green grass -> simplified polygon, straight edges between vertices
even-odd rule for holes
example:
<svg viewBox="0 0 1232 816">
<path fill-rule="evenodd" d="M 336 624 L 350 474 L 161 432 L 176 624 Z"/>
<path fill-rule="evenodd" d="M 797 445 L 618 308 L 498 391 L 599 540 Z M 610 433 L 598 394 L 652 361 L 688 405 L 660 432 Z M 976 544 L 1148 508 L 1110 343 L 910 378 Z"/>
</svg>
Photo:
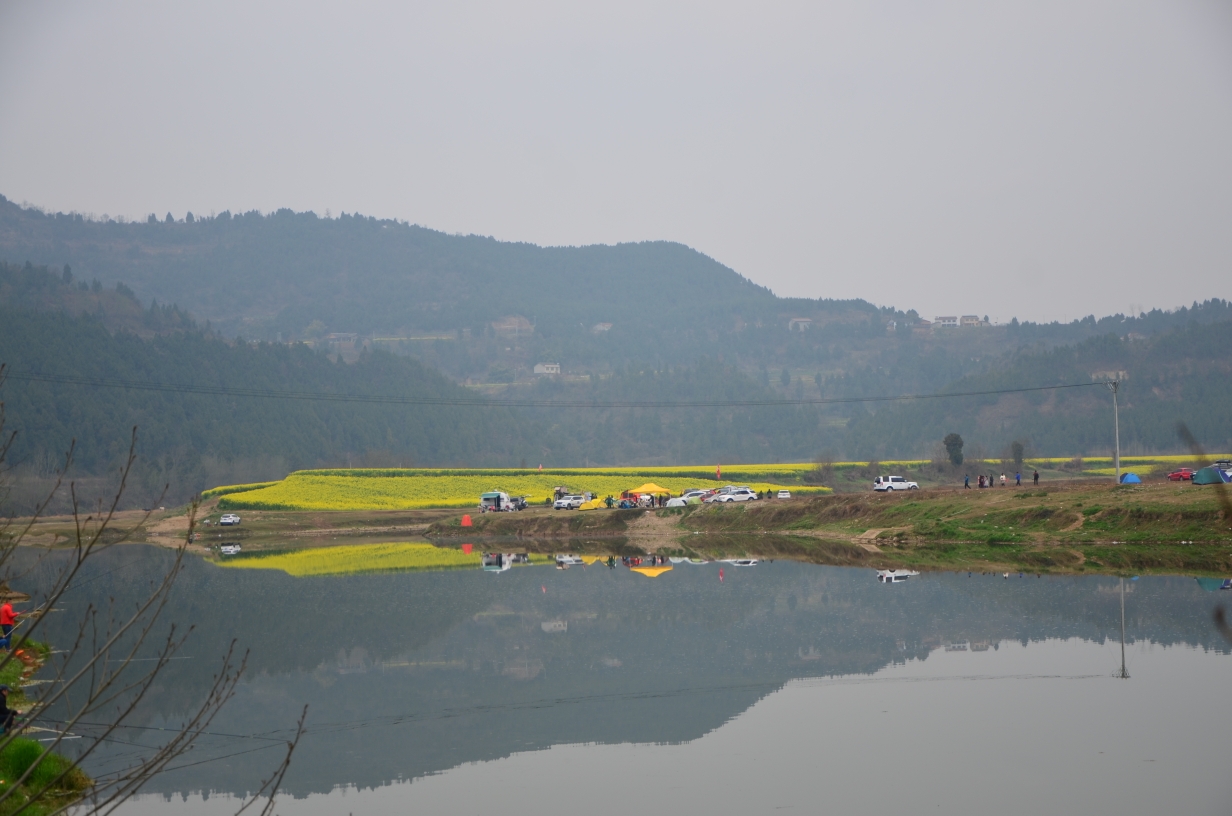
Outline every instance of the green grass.
<svg viewBox="0 0 1232 816">
<path fill-rule="evenodd" d="M 0 816 L 13 813 L 30 803 L 21 813 L 36 816 L 51 813 L 80 797 L 92 782 L 65 757 L 48 752 L 38 741 L 17 736 L 0 753 L 0 793 L 9 795 L 0 805 Z M 13 784 L 31 768 L 35 768 L 23 784 L 13 791 Z M 31 804 L 32 797 L 38 798 Z"/>
</svg>

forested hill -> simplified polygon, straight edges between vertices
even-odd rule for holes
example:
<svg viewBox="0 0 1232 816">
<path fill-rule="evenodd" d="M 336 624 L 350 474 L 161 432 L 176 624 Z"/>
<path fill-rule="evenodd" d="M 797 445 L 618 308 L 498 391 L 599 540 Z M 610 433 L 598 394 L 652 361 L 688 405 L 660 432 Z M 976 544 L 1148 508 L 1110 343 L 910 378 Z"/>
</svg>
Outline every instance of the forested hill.
<svg viewBox="0 0 1232 816">
<path fill-rule="evenodd" d="M 984 373 L 959 379 L 945 389 L 957 393 L 1093 382 L 1114 378 L 1121 379 L 1119 398 L 1122 453 L 1154 453 L 1186 450 L 1175 429 L 1182 421 L 1209 451 L 1232 450 L 1232 353 L 1232 320 L 1208 325 L 1194 324 L 1145 340 L 1106 335 L 1071 346 L 1011 356 Z M 848 425 L 844 450 L 856 458 L 884 458 L 927 455 L 943 436 L 954 431 L 987 456 L 1001 457 L 1014 439 L 1025 443 L 1029 453 L 1051 456 L 1109 454 L 1113 446 L 1112 396 L 1105 387 L 1096 385 L 1082 388 L 918 401 L 882 407 L 874 414 L 862 407 L 855 410 Z"/>
<path fill-rule="evenodd" d="M 8 460 L 23 478 L 49 475 L 76 438 L 75 476 L 112 473 L 126 454 L 133 426 L 139 427 L 139 482 L 129 494 L 134 502 L 153 500 L 164 483 L 172 484 L 170 500 L 179 501 L 206 487 L 225 482 L 280 478 L 293 469 L 323 465 L 511 465 L 541 450 L 527 441 L 536 434 L 524 419 L 516 422 L 507 408 L 382 404 L 206 395 L 173 391 L 143 391 L 32 381 L 13 376 L 0 391 L 10 432 L 18 432 Z M 23 311 L 0 306 L 0 358 L 14 375 L 30 372 L 103 380 L 257 390 L 427 398 L 472 398 L 468 391 L 414 360 L 378 351 L 363 354 L 355 364 L 336 362 L 301 345 L 231 344 L 201 331 L 185 331 L 144 339 L 128 332 L 111 333 L 97 317 Z"/>
<path fill-rule="evenodd" d="M 915 311 L 875 306 L 864 301 L 782 299 L 718 262 L 680 244 L 666 242 L 553 248 L 442 233 L 396 221 L 353 215 L 329 218 L 286 210 L 124 223 L 22 207 L 0 197 L 0 260 L 71 268 L 77 282 L 97 280 L 104 291 L 122 284 L 142 302 L 174 303 L 225 336 L 261 340 L 304 340 L 336 349 L 334 334 L 359 335 L 357 342 L 416 357 L 460 382 L 531 382 L 536 362 L 559 363 L 565 375 L 609 374 L 632 366 L 656 371 L 714 358 L 779 387 L 782 375 L 809 384 L 823 378 L 830 393 L 859 394 L 930 391 L 987 367 L 988 361 L 1026 346 L 1048 347 L 1113 332 L 1146 336 L 1187 324 L 1232 319 L 1228 303 L 1216 300 L 1171 312 L 1155 310 L 1140 316 L 1089 317 L 1066 325 L 1026 323 L 937 331 L 921 327 Z M 817 270 L 819 286 L 841 270 Z M 979 304 L 956 303 L 955 312 L 974 311 Z"/>
<path fill-rule="evenodd" d="M 496 332 L 583 342 L 600 332 L 596 348 L 614 348 L 613 359 L 671 348 L 695 351 L 748 323 L 779 323 L 801 311 L 857 312 L 866 323 L 878 311 L 864 302 L 787 302 L 715 261 L 680 244 L 662 242 L 601 246 L 548 248 L 475 236 L 453 236 L 400 222 L 353 215 L 330 219 L 284 209 L 266 216 L 259 213 L 128 223 L 86 220 L 77 215 L 47 214 L 0 199 L 0 258 L 54 265 L 70 264 L 79 277 L 96 277 L 106 285 L 122 280 L 144 297 L 175 303 L 229 335 L 260 339 L 302 339 L 324 331 L 395 335 L 431 332 L 481 337 L 506 318 L 521 318 Z"/>
</svg>

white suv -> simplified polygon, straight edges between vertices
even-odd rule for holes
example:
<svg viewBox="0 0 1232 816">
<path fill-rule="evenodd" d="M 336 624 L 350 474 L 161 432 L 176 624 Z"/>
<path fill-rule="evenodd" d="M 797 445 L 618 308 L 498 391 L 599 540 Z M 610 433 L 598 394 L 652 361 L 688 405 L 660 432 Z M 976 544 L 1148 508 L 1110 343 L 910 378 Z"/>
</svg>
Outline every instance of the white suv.
<svg viewBox="0 0 1232 816">
<path fill-rule="evenodd" d="M 918 483 L 907 481 L 901 476 L 879 476 L 874 480 L 873 489 L 880 492 L 890 492 L 898 490 L 915 490 L 919 489 Z"/>
<path fill-rule="evenodd" d="M 748 487 L 737 487 L 729 489 L 725 492 L 721 492 L 704 500 L 711 503 L 720 503 L 741 502 L 753 500 L 757 500 L 757 494 Z"/>
<path fill-rule="evenodd" d="M 219 524 L 221 526 L 230 526 L 239 525 L 241 522 L 239 515 L 227 513 L 220 517 Z"/>
<path fill-rule="evenodd" d="M 585 498 L 580 495 L 567 495 L 557 500 L 553 503 L 553 508 L 557 510 L 563 509 L 570 510 L 577 509 L 581 504 L 585 502 Z"/>
</svg>

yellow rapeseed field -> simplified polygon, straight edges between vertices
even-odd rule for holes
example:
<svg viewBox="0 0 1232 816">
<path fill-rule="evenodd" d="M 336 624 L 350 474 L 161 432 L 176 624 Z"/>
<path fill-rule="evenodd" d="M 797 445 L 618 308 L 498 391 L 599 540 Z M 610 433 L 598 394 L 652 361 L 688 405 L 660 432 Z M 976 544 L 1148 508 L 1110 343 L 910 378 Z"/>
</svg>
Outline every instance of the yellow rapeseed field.
<svg viewBox="0 0 1232 816">
<path fill-rule="evenodd" d="M 560 484 L 576 491 L 589 491 L 600 497 L 612 496 L 651 481 L 678 495 L 688 488 L 745 484 L 758 491 L 788 489 L 795 494 L 820 494 L 830 492 L 829 488 L 801 484 L 804 475 L 818 466 L 813 462 L 757 465 L 723 465 L 721 481 L 715 479 L 715 466 L 634 467 L 620 468 L 560 468 L 541 471 L 517 469 L 343 469 L 297 471 L 278 482 L 220 487 L 204 492 L 203 498 L 219 497 L 219 509 L 288 510 L 363 510 L 476 507 L 481 493 L 500 489 L 513 496 L 525 496 L 531 504 L 542 504 Z M 1123 456 L 1122 470 L 1137 468 L 1144 471 L 1157 465 L 1174 466 L 1193 462 L 1192 456 Z M 1110 457 L 1085 458 L 1082 472 L 1089 475 L 1111 475 L 1113 462 Z M 880 462 L 882 471 L 915 469 L 928 463 L 924 460 L 895 460 Z M 1067 457 L 1029 459 L 1022 467 L 1056 468 L 1072 461 Z M 835 462 L 834 469 L 866 467 L 864 462 Z M 987 465 L 998 469 L 1000 464 L 990 460 Z"/>
<path fill-rule="evenodd" d="M 746 467 L 717 483 L 711 470 L 708 479 L 680 475 L 670 476 L 652 469 L 576 469 L 569 472 L 430 470 L 342 470 L 294 472 L 282 481 L 248 490 L 215 489 L 214 495 L 221 495 L 219 509 L 293 510 L 362 510 L 477 507 L 481 493 L 500 489 L 513 496 L 526 496 L 529 503 L 543 504 L 559 484 L 601 496 L 616 495 L 651 481 L 677 494 L 698 486 L 715 487 L 726 484 L 746 484 L 755 490 L 778 490 L 782 485 L 764 480 L 738 478 L 757 474 Z M 828 488 L 790 484 L 786 487 L 796 493 L 829 493 Z M 784 465 L 764 466 L 782 475 Z"/>
<path fill-rule="evenodd" d="M 379 544 L 316 548 L 262 555 L 258 554 L 225 558 L 217 563 L 222 567 L 248 569 L 276 569 L 298 577 L 350 574 L 478 568 L 481 562 L 481 555 L 477 552 L 467 554 L 455 549 L 439 548 L 427 543 L 384 543 Z"/>
</svg>

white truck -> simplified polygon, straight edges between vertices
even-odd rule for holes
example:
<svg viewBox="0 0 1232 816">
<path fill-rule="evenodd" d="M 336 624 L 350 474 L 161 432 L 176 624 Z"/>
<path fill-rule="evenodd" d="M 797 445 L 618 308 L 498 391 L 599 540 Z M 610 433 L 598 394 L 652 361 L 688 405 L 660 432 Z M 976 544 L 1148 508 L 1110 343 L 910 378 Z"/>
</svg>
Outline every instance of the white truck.
<svg viewBox="0 0 1232 816">
<path fill-rule="evenodd" d="M 915 482 L 908 481 L 900 476 L 879 476 L 874 479 L 873 487 L 874 491 L 883 492 L 890 492 L 900 490 L 918 490 L 920 486 Z"/>
</svg>

